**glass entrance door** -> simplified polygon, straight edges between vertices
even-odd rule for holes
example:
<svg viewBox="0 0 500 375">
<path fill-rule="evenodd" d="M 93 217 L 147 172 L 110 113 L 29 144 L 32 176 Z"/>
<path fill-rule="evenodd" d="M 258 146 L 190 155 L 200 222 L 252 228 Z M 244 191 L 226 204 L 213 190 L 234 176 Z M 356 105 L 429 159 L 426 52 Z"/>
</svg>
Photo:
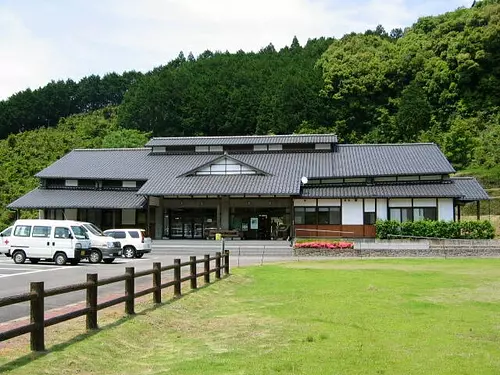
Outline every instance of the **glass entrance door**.
<svg viewBox="0 0 500 375">
<path fill-rule="evenodd" d="M 204 238 L 204 230 L 215 225 L 216 227 L 216 209 L 207 209 L 203 210 L 189 209 L 172 210 L 165 211 L 164 218 L 164 236 L 174 239 L 200 239 Z"/>
</svg>

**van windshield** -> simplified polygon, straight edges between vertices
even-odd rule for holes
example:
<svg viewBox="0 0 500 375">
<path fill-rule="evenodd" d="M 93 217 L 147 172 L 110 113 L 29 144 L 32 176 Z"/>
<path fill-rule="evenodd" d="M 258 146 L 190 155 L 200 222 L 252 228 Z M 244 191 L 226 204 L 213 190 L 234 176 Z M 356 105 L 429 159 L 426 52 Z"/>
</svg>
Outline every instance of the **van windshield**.
<svg viewBox="0 0 500 375">
<path fill-rule="evenodd" d="M 97 236 L 105 236 L 102 232 L 98 227 L 91 223 L 82 224 L 84 225 L 82 226 L 87 230 L 93 234 Z"/>
<path fill-rule="evenodd" d="M 81 226 L 71 226 L 71 228 L 74 234 L 76 239 L 87 239 L 89 238 L 85 229 Z"/>
</svg>

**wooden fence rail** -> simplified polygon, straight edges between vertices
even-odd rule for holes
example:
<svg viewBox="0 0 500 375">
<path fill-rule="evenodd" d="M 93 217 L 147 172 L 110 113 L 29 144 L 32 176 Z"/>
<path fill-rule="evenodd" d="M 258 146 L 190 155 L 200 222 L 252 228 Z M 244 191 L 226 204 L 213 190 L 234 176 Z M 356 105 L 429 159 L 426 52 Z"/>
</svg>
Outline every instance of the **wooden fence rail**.
<svg viewBox="0 0 500 375">
<path fill-rule="evenodd" d="M 93 330 L 98 329 L 97 311 L 125 302 L 125 313 L 132 316 L 135 312 L 135 299 L 148 294 L 152 294 L 154 304 L 160 304 L 162 300 L 162 289 L 173 286 L 174 297 L 181 296 L 181 282 L 190 281 L 190 289 L 197 289 L 198 278 L 204 276 L 204 283 L 210 283 L 210 274 L 215 273 L 215 279 L 221 279 L 221 270 L 225 275 L 229 275 L 229 251 L 223 253 L 217 252 L 215 256 L 205 255 L 203 259 L 197 259 L 196 256 L 191 256 L 189 261 L 181 263 L 180 259 L 174 259 L 174 265 L 162 266 L 160 262 L 155 262 L 152 269 L 136 272 L 134 267 L 126 267 L 125 274 L 99 280 L 97 274 L 87 274 L 86 282 L 44 290 L 44 282 L 30 282 L 30 292 L 8 297 L 0 298 L 0 308 L 24 302 L 30 302 L 30 323 L 0 333 L 0 342 L 8 340 L 24 334 L 30 333 L 30 345 L 32 351 L 45 351 L 45 345 L 44 328 L 82 316 L 86 316 L 86 330 Z M 47 319 L 45 319 L 45 298 L 81 290 L 86 290 L 86 307 Z M 125 281 L 124 295 L 98 304 L 98 287 Z M 135 292 L 135 278 L 152 275 L 152 287 Z M 161 276 L 163 272 L 173 270 L 173 280 L 163 283 Z M 189 267 L 189 275 L 182 277 L 182 267 Z M 203 264 L 203 272 L 197 272 L 198 264 Z M 215 267 L 211 268 L 212 261 L 215 261 Z"/>
</svg>

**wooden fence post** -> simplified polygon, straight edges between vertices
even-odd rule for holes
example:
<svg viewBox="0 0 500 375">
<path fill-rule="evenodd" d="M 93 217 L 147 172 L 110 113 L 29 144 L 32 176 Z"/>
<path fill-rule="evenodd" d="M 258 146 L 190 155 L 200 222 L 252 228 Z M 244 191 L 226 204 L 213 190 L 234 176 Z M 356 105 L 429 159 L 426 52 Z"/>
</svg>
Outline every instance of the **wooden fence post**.
<svg viewBox="0 0 500 375">
<path fill-rule="evenodd" d="M 32 351 L 36 351 L 40 352 L 45 350 L 44 341 L 44 282 L 30 282 L 30 292 L 36 294 L 35 298 L 31 300 L 30 307 L 30 323 L 35 324 L 33 331 L 31 331 L 30 340 L 30 346 Z"/>
<path fill-rule="evenodd" d="M 174 283 L 175 281 L 174 288 L 174 296 L 176 297 L 180 297 L 181 295 L 181 269 L 180 265 L 181 261 L 180 259 L 174 259 Z"/>
<path fill-rule="evenodd" d="M 135 296 L 134 297 L 135 291 L 135 274 L 134 267 L 126 267 L 126 272 L 127 277 L 125 280 L 125 295 L 127 298 L 125 304 L 125 310 L 126 314 L 131 315 L 135 314 L 134 308 Z"/>
<path fill-rule="evenodd" d="M 220 279 L 221 277 L 221 252 L 216 252 L 216 276 L 215 274 L 216 279 Z"/>
<path fill-rule="evenodd" d="M 161 304 L 161 263 L 159 262 L 154 262 L 153 265 L 153 285 L 155 288 L 155 290 L 153 294 L 154 303 L 157 304 Z"/>
<path fill-rule="evenodd" d="M 86 306 L 89 310 L 86 315 L 86 330 L 93 330 L 98 329 L 97 316 L 97 311 L 98 289 L 98 274 L 87 274 L 87 282 L 92 284 L 87 286 L 86 295 Z"/>
<path fill-rule="evenodd" d="M 225 275 L 229 275 L 230 271 L 229 258 L 229 250 L 225 250 L 224 255 L 224 271 Z"/>
<path fill-rule="evenodd" d="M 191 289 L 197 289 L 197 269 L 196 256 L 190 256 L 190 277 L 191 275 L 190 283 Z"/>
<path fill-rule="evenodd" d="M 205 256 L 204 254 L 204 282 L 206 283 L 210 283 L 210 255 L 206 254 Z"/>
</svg>

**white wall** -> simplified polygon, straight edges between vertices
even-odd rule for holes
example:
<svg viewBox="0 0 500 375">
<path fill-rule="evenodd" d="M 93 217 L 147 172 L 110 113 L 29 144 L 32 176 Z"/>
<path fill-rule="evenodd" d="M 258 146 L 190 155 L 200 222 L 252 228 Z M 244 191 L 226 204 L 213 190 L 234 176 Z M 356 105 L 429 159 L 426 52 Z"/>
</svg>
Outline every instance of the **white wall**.
<svg viewBox="0 0 500 375">
<path fill-rule="evenodd" d="M 363 225 L 363 199 L 344 199 L 342 202 L 342 225 Z"/>
<path fill-rule="evenodd" d="M 65 180 L 65 186 L 69 186 L 74 187 L 78 186 L 78 180 Z"/>
<path fill-rule="evenodd" d="M 122 181 L 122 186 L 128 188 L 135 188 L 136 186 L 136 181 Z"/>
<path fill-rule="evenodd" d="M 316 205 L 316 199 L 294 199 L 294 206 L 297 207 L 315 207 Z"/>
<path fill-rule="evenodd" d="M 440 198 L 438 201 L 438 218 L 439 220 L 452 221 L 454 220 L 454 212 L 453 199 L 451 198 Z"/>
<path fill-rule="evenodd" d="M 377 199 L 376 204 L 376 213 L 377 219 L 383 220 L 387 220 L 388 216 L 387 205 L 387 199 Z"/>
<path fill-rule="evenodd" d="M 339 199 L 318 199 L 318 206 L 321 207 L 337 207 L 341 206 L 341 200 Z"/>
<path fill-rule="evenodd" d="M 413 206 L 416 207 L 436 207 L 436 199 L 432 198 L 420 198 L 422 199 L 415 198 L 413 201 Z"/>
<path fill-rule="evenodd" d="M 364 211 L 367 212 L 376 212 L 375 201 L 375 199 L 365 199 L 364 202 Z"/>
<path fill-rule="evenodd" d="M 389 199 L 389 207 L 412 207 L 412 200 L 407 198 L 391 198 L 393 199 Z"/>
</svg>

